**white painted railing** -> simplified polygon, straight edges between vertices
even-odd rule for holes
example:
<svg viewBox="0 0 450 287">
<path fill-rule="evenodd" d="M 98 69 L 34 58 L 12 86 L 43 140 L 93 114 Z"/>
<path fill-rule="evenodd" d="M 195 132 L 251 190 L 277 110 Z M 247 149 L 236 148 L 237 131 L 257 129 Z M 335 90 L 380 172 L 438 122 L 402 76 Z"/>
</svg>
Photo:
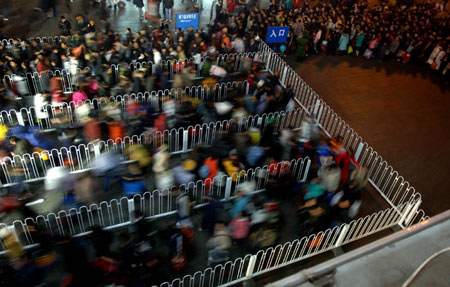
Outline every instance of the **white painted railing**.
<svg viewBox="0 0 450 287">
<path fill-rule="evenodd" d="M 226 201 L 235 196 L 240 182 L 245 181 L 255 181 L 255 192 L 263 191 L 269 178 L 269 173 L 276 176 L 289 171 L 298 182 L 305 182 L 307 177 L 311 161 L 307 158 L 282 162 L 275 165 L 259 167 L 245 171 L 245 174 L 237 173 L 236 185 L 232 181 L 233 176 L 224 175 L 213 180 L 207 179 L 175 187 L 134 195 L 131 199 L 124 197 L 94 204 L 48 214 L 22 220 L 15 220 L 10 228 L 14 230 L 17 237 L 24 246 L 32 246 L 36 243 L 28 226 L 44 226 L 51 235 L 64 236 L 82 236 L 92 231 L 94 227 L 100 227 L 110 229 L 123 226 L 132 223 L 134 211 L 138 211 L 147 218 L 166 216 L 176 213 L 177 209 L 174 198 L 174 189 L 183 192 L 188 192 L 195 207 L 201 207 L 208 202 L 204 199 L 205 194 Z M 0 252 L 6 252 L 3 244 L 0 240 Z M 0 222 L 0 228 L 8 225 Z"/>
</svg>

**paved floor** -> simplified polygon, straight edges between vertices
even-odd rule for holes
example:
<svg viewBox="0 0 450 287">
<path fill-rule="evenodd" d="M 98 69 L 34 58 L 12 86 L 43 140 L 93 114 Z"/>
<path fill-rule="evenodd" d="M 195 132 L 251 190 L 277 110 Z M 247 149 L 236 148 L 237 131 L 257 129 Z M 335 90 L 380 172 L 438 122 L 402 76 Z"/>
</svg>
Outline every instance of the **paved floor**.
<svg viewBox="0 0 450 287">
<path fill-rule="evenodd" d="M 448 194 L 450 183 L 448 178 L 450 155 L 450 86 L 442 82 L 441 78 L 425 67 L 401 64 L 396 62 L 380 63 L 375 60 L 368 61 L 364 59 L 345 56 L 332 56 L 320 55 L 308 57 L 302 64 L 295 63 L 291 57 L 286 58 L 303 79 L 367 142 L 408 181 L 422 194 L 423 202 L 422 207 L 428 215 L 434 215 L 450 208 L 450 198 Z"/>
<path fill-rule="evenodd" d="M 29 1 L 15 0 L 12 5 L 14 7 L 10 13 L 9 21 L 3 23 L 3 27 L 0 28 L 6 38 L 17 38 L 40 37 L 61 35 L 58 26 L 60 16 L 64 16 L 71 22 L 73 31 L 76 23 L 75 18 L 78 15 L 82 15 L 87 19 L 92 19 L 96 20 L 96 30 L 102 29 L 103 24 L 99 19 L 99 10 L 90 5 L 87 16 L 83 11 L 82 6 L 82 0 L 76 0 L 69 4 L 65 4 L 70 0 L 57 1 L 57 17 L 45 18 L 42 11 L 38 11 L 33 8 L 39 6 L 40 0 Z M 124 33 L 129 27 L 134 33 L 143 28 L 151 24 L 149 21 L 139 19 L 139 11 L 131 1 L 124 0 L 126 7 L 122 9 L 107 9 L 108 21 L 114 31 Z M 175 27 L 175 15 L 179 13 L 188 13 L 195 12 L 193 0 L 184 0 L 182 4 L 180 0 L 176 0 L 173 12 L 173 21 L 170 25 L 171 29 Z M 197 0 L 203 8 L 200 12 L 199 25 L 203 28 L 209 24 L 210 20 L 211 6 L 214 0 Z M 160 8 L 160 15 L 164 17 L 163 10 L 163 6 L 161 3 Z M 144 0 L 145 6 L 147 9 L 147 1 Z M 87 0 L 90 4 L 93 1 Z"/>
</svg>

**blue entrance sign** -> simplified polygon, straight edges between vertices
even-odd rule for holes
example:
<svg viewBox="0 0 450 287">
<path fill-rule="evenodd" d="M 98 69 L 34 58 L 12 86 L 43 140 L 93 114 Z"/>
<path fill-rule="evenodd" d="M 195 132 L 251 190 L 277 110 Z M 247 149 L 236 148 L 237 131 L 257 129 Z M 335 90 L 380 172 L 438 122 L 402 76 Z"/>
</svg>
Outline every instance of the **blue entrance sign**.
<svg viewBox="0 0 450 287">
<path fill-rule="evenodd" d="M 281 27 L 269 26 L 268 29 L 266 39 L 266 43 L 286 43 L 288 35 L 289 27 Z"/>
<path fill-rule="evenodd" d="M 183 14 L 176 14 L 176 28 L 187 29 L 190 27 L 192 27 L 194 29 L 198 29 L 199 23 L 199 14 L 197 13 L 185 13 Z"/>
</svg>

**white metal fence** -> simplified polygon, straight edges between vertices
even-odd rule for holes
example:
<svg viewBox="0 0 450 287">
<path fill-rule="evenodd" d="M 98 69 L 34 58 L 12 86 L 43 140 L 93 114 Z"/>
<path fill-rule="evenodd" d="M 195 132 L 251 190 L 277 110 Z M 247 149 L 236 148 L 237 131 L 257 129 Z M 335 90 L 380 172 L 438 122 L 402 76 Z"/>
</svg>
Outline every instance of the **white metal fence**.
<svg viewBox="0 0 450 287">
<path fill-rule="evenodd" d="M 410 226 L 414 223 L 422 220 L 426 217 L 423 212 L 417 213 L 416 212 L 420 204 L 420 199 L 415 199 L 391 208 L 354 220 L 347 224 L 343 224 L 312 235 L 303 237 L 299 239 L 262 250 L 253 255 L 247 255 L 243 258 L 239 258 L 195 273 L 172 281 L 161 284 L 160 287 L 202 287 L 231 286 L 242 282 L 253 276 L 257 276 L 336 248 L 368 236 L 385 229 L 397 226 Z"/>
<path fill-rule="evenodd" d="M 353 150 L 361 166 L 366 166 L 369 170 L 369 182 L 391 206 L 390 208 L 341 225 L 297 240 L 259 251 L 256 255 L 250 255 L 209 268 L 170 282 L 163 283 L 160 287 L 184 287 L 199 286 L 203 287 L 224 286 L 230 286 L 240 283 L 253 276 L 257 276 L 336 248 L 388 228 L 396 226 L 404 228 L 428 218 L 420 207 L 421 201 L 421 195 L 371 147 L 316 94 L 284 60 L 274 53 L 267 44 L 261 42 L 260 51 L 267 68 L 271 72 L 279 74 L 281 83 L 286 86 L 293 88 L 297 102 L 307 114 L 313 117 L 321 128 L 330 136 L 341 136 L 347 149 Z"/>
<path fill-rule="evenodd" d="M 220 122 L 199 124 L 194 126 L 142 134 L 115 140 L 101 141 L 95 144 L 91 143 L 57 149 L 18 156 L 0 158 L 0 177 L 2 185 L 15 184 L 18 180 L 33 181 L 44 179 L 46 172 L 49 168 L 60 166 L 67 166 L 71 172 L 78 172 L 93 168 L 93 159 L 102 151 L 114 151 L 120 154 L 123 161 L 128 161 L 127 148 L 132 145 L 141 144 L 146 146 L 152 149 L 156 149 L 161 143 L 165 143 L 168 147 L 168 151 L 172 153 L 183 153 L 188 151 L 199 145 L 206 145 L 211 144 L 217 140 L 225 133 L 231 130 L 238 132 L 247 130 L 251 127 L 255 127 L 263 130 L 266 124 L 266 119 L 275 119 L 277 124 L 276 129 L 299 126 L 303 116 L 303 110 L 299 109 L 286 112 L 279 112 L 260 115 L 250 116 L 237 121 L 232 119 Z M 24 178 L 15 176 L 15 169 L 23 169 Z"/>
<path fill-rule="evenodd" d="M 23 220 L 15 220 L 10 228 L 14 230 L 17 237 L 24 246 L 32 246 L 36 243 L 30 230 L 29 226 L 39 226 L 45 228 L 52 236 L 80 236 L 92 231 L 94 227 L 111 228 L 123 226 L 132 223 L 134 211 L 140 212 L 145 218 L 170 215 L 176 212 L 176 206 L 173 192 L 178 189 L 182 192 L 188 192 L 194 205 L 198 207 L 206 203 L 204 196 L 209 195 L 227 201 L 235 195 L 240 182 L 250 180 L 256 183 L 255 193 L 264 189 L 269 177 L 269 173 L 276 176 L 289 171 L 298 182 L 305 182 L 311 162 L 308 158 L 289 161 L 281 162 L 276 165 L 259 167 L 235 174 L 238 176 L 235 185 L 232 178 L 225 175 L 209 180 L 193 182 L 187 185 L 149 192 L 145 192 L 141 195 L 136 195 L 131 199 L 124 197 L 106 202 L 64 210 L 46 215 L 40 215 L 35 218 L 27 218 Z M 0 241 L 1 252 L 5 250 L 4 244 Z M 0 228 L 8 225 L 0 222 Z"/>
<path fill-rule="evenodd" d="M 260 251 L 255 255 L 249 255 L 184 277 L 162 284 L 161 287 L 190 286 L 208 286 L 231 285 L 241 282 L 252 275 L 256 276 L 333 249 L 391 227 L 398 226 L 404 228 L 428 218 L 420 207 L 421 197 L 409 183 L 401 176 L 371 147 L 332 110 L 291 68 L 264 43 L 262 43 L 260 56 L 265 63 L 267 69 L 274 73 L 279 73 L 282 84 L 293 88 L 296 96 L 297 103 L 302 107 L 302 111 L 294 111 L 295 117 L 281 113 L 282 123 L 295 122 L 294 126 L 298 126 L 304 112 L 314 117 L 321 128 L 330 136 L 341 136 L 346 147 L 354 151 L 357 159 L 362 166 L 368 167 L 369 171 L 370 183 L 392 207 L 382 211 L 300 239 Z M 34 244 L 26 226 L 27 222 L 34 224 L 40 221 L 48 228 L 55 225 L 57 232 L 67 234 L 80 234 L 87 231 L 81 227 L 75 227 L 74 220 L 78 222 L 88 220 L 90 226 L 95 223 L 92 215 L 88 215 L 90 208 L 86 208 L 74 211 L 62 211 L 61 214 L 15 222 L 14 226 L 17 234 L 21 234 L 21 239 L 28 244 Z M 153 210 L 157 213 L 150 216 L 173 211 L 173 203 L 169 198 L 161 199 L 172 191 L 162 192 L 157 191 L 153 194 L 147 193 L 147 195 L 135 197 L 133 207 L 140 208 L 145 212 Z M 124 206 L 129 207 L 130 201 L 126 199 L 114 200 L 109 203 L 103 203 L 107 212 L 103 215 L 94 215 L 98 223 L 110 226 L 129 221 L 128 212 L 123 211 Z M 265 120 L 255 117 L 246 121 L 245 127 L 252 126 L 256 122 L 262 124 Z M 212 134 L 229 126 L 228 122 L 214 127 Z M 201 191 L 196 193 L 193 198 L 201 198 Z M 149 204 L 140 204 L 147 196 Z M 113 213 L 118 215 L 118 220 L 112 217 Z M 226 188 L 223 193 L 225 199 L 227 193 Z M 63 222 L 61 218 L 67 218 L 67 222 Z M 253 176 L 257 173 L 252 171 Z M 303 161 L 302 167 L 306 165 Z M 186 130 L 181 131 L 185 134 Z"/>
<path fill-rule="evenodd" d="M 274 73 L 279 73 L 281 81 L 285 86 L 289 86 L 294 90 L 297 103 L 310 115 L 314 118 L 320 127 L 330 136 L 341 136 L 347 149 L 353 150 L 360 165 L 368 168 L 369 172 L 370 183 L 392 207 L 396 207 L 412 200 L 421 200 L 421 195 L 390 165 L 367 143 L 339 116 L 321 99 L 316 92 L 305 83 L 295 71 L 265 43 L 261 43 L 260 48 L 262 59 L 265 63 L 267 69 Z"/>
<path fill-rule="evenodd" d="M 235 53 L 231 54 L 219 55 L 213 59 L 208 57 L 203 57 L 199 59 L 189 58 L 191 59 L 163 61 L 158 65 L 149 61 L 147 62 L 126 63 L 115 65 L 110 65 L 108 70 L 111 76 L 112 85 L 118 84 L 120 75 L 129 74 L 138 69 L 143 68 L 148 68 L 150 74 L 161 73 L 167 72 L 168 80 L 172 81 L 175 75 L 181 71 L 186 65 L 194 65 L 196 68 L 196 75 L 197 79 L 201 78 L 202 67 L 205 62 L 209 60 L 218 65 L 222 62 L 227 62 L 232 68 L 233 72 L 242 71 L 245 62 L 247 62 L 251 59 L 260 59 L 260 53 Z M 30 96 L 47 93 L 49 90 L 51 78 L 57 77 L 60 82 L 63 92 L 68 93 L 74 92 L 80 80 L 87 76 L 94 75 L 96 72 L 87 67 L 81 69 L 79 68 L 72 72 L 66 69 L 62 69 L 39 73 L 37 72 L 20 75 L 13 74 L 4 76 L 3 81 L 6 87 L 11 90 L 15 90 L 20 96 Z"/>
<path fill-rule="evenodd" d="M 119 103 L 122 111 L 124 111 L 127 105 L 134 102 L 146 103 L 151 107 L 153 112 L 157 113 L 164 112 L 164 104 L 166 96 L 170 96 L 172 100 L 179 101 L 183 96 L 187 96 L 204 101 L 208 100 L 216 102 L 226 99 L 229 94 L 229 89 L 233 87 L 233 92 L 248 93 L 248 85 L 247 81 L 239 82 L 230 82 L 212 85 L 203 85 L 188 87 L 184 89 L 177 89 L 154 91 L 127 95 L 129 94 L 106 98 L 97 98 L 83 101 L 84 104 L 88 104 L 90 110 L 101 111 L 111 103 Z M 72 101 L 68 103 L 63 103 L 58 106 L 47 105 L 40 107 L 33 106 L 28 108 L 22 108 L 18 111 L 13 109 L 0 111 L 0 123 L 12 126 L 18 125 L 27 126 L 38 126 L 40 130 L 47 130 L 54 127 L 53 120 L 59 117 L 67 117 L 71 125 L 76 124 L 78 121 L 76 110 L 76 106 L 80 106 L 80 102 L 76 103 Z"/>
</svg>

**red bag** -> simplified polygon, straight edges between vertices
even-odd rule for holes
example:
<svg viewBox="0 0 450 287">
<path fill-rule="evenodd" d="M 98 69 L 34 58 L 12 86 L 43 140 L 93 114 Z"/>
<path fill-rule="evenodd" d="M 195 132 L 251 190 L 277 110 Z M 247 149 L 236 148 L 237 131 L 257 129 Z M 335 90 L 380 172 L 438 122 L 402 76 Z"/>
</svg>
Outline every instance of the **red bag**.
<svg viewBox="0 0 450 287">
<path fill-rule="evenodd" d="M 6 196 L 0 197 L 0 212 L 9 212 L 13 210 L 21 205 L 20 202 L 13 196 L 10 195 Z"/>
</svg>

